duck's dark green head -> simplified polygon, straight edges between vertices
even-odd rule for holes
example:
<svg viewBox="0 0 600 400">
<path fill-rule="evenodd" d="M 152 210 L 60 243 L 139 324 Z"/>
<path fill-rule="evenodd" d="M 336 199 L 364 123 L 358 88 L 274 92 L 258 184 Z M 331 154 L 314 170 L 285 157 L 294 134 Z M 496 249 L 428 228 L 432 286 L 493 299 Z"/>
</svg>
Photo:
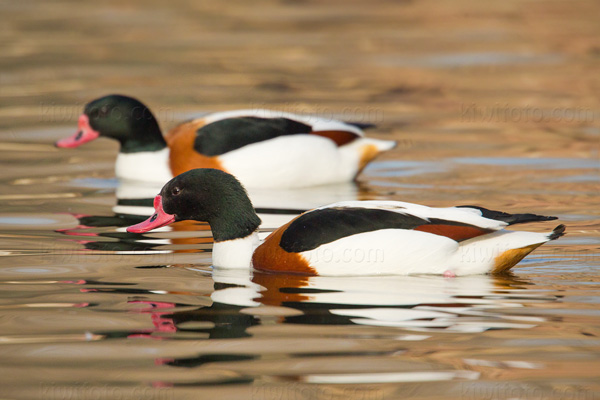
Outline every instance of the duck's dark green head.
<svg viewBox="0 0 600 400">
<path fill-rule="evenodd" d="M 128 228 L 128 232 L 141 233 L 181 220 L 192 220 L 206 222 L 210 224 L 215 242 L 223 241 L 246 237 L 257 229 L 261 222 L 255 211 L 245 190 L 237 179 L 228 173 L 214 169 L 194 169 L 179 175 L 167 183 L 155 199 L 155 214 L 146 221 Z"/>
<path fill-rule="evenodd" d="M 121 95 L 108 95 L 92 101 L 85 106 L 83 114 L 79 117 L 78 130 L 73 136 L 60 140 L 55 144 L 59 147 L 69 148 L 76 147 L 102 136 L 114 139 L 121 143 L 121 152 L 128 153 L 160 150 L 166 147 L 166 143 L 161 133 L 157 120 L 147 106 L 134 98 Z"/>
</svg>

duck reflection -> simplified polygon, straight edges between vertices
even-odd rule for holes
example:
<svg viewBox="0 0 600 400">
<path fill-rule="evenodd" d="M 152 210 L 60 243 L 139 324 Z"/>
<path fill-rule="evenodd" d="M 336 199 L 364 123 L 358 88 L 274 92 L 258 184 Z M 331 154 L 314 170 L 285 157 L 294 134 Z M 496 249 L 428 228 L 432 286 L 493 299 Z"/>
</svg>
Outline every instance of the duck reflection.
<svg viewBox="0 0 600 400">
<path fill-rule="evenodd" d="M 436 276 L 377 276 L 355 277 L 322 277 L 281 274 L 268 274 L 239 270 L 214 269 L 213 274 L 214 290 L 210 295 L 212 306 L 177 312 L 165 313 L 157 308 L 152 312 L 161 314 L 156 326 L 157 333 L 167 326 L 174 328 L 173 332 L 185 331 L 204 332 L 211 338 L 236 338 L 250 336 L 246 329 L 261 324 L 262 319 L 275 317 L 280 324 L 331 325 L 363 325 L 393 327 L 413 331 L 482 332 L 491 329 L 520 329 L 532 327 L 543 318 L 518 313 L 511 315 L 511 309 L 520 310 L 525 302 L 549 302 L 557 300 L 555 296 L 545 296 L 525 291 L 530 282 L 510 276 L 498 276 L 478 275 L 450 279 Z"/>
<path fill-rule="evenodd" d="M 267 306 L 284 307 L 301 311 L 282 318 L 282 323 L 313 324 L 350 324 L 395 327 L 418 331 L 480 332 L 491 329 L 528 328 L 534 326 L 533 322 L 540 321 L 539 317 L 529 317 L 521 315 L 511 316 L 505 309 L 521 308 L 523 300 L 532 301 L 555 301 L 555 296 L 546 297 L 521 293 L 530 283 L 510 275 L 500 276 L 476 275 L 450 279 L 437 276 L 380 276 L 344 277 L 304 276 L 260 273 L 255 271 L 245 287 L 220 293 L 214 292 L 212 297 L 231 304 L 238 303 L 253 307 Z M 216 279 L 224 278 L 215 270 Z M 496 313 L 497 309 L 503 309 L 503 313 Z"/>
<path fill-rule="evenodd" d="M 528 329 L 545 320 L 541 317 L 527 312 L 524 306 L 534 303 L 546 303 L 556 301 L 557 297 L 531 290 L 532 282 L 509 275 L 505 276 L 480 275 L 454 278 L 434 276 L 397 276 L 323 277 L 258 273 L 247 270 L 215 269 L 200 265 L 172 265 L 168 266 L 138 266 L 135 270 L 162 269 L 157 275 L 193 276 L 194 283 L 182 285 L 168 279 L 160 286 L 128 283 L 89 281 L 72 282 L 81 288 L 81 292 L 97 296 L 103 293 L 125 296 L 128 312 L 148 319 L 148 325 L 140 330 L 93 332 L 107 338 L 127 338 L 133 340 L 213 340 L 244 338 L 263 335 L 263 329 L 271 329 L 275 325 L 286 326 L 360 326 L 387 327 L 380 334 L 395 340 L 426 340 L 432 332 L 461 333 L 474 333 L 502 329 Z M 171 358 L 155 358 L 155 364 L 192 369 L 207 363 L 245 361 L 261 357 L 251 352 L 189 354 Z M 107 307 L 96 303 L 89 305 L 99 313 Z"/>
</svg>

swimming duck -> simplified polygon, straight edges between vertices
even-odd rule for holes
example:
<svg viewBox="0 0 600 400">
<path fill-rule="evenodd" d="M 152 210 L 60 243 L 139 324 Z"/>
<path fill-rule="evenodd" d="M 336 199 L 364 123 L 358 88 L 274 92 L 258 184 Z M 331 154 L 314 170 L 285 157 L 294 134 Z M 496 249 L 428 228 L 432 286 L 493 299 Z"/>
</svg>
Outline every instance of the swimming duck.
<svg viewBox="0 0 600 400">
<path fill-rule="evenodd" d="M 510 214 L 474 206 L 436 208 L 396 201 L 356 201 L 340 202 L 308 211 L 274 231 L 259 245 L 257 229 L 261 222 L 240 182 L 230 174 L 214 169 L 195 169 L 175 177 L 165 185 L 154 200 L 155 214 L 144 222 L 127 228 L 128 233 L 142 233 L 183 219 L 209 222 L 214 237 L 213 266 L 224 268 L 253 268 L 260 271 L 293 273 L 311 275 L 440 274 L 450 277 L 461 275 L 506 272 L 537 247 L 564 234 L 565 226 L 560 224 L 550 233 L 540 233 L 503 230 L 506 226 L 518 223 L 553 220 L 557 218 L 531 214 Z"/>
<path fill-rule="evenodd" d="M 73 136 L 57 141 L 56 146 L 64 148 L 76 147 L 102 136 L 120 141 L 120 151 L 115 166 L 117 179 L 158 182 L 162 185 L 171 178 L 193 168 L 216 168 L 235 175 L 247 188 L 292 188 L 350 181 L 356 178 L 363 168 L 379 154 L 394 147 L 396 142 L 366 138 L 361 128 L 369 127 L 369 124 L 349 123 L 334 120 L 268 110 L 240 110 L 215 113 L 180 124 L 163 137 L 157 121 L 152 112 L 145 105 L 135 98 L 119 95 L 109 95 L 88 103 L 78 121 L 78 130 Z"/>
</svg>

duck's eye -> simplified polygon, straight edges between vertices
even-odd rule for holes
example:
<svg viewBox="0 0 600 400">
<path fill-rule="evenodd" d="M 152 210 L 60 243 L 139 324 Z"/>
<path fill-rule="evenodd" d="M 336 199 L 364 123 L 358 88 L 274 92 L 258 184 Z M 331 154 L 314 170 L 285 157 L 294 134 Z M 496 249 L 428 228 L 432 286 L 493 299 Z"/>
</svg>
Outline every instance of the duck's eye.
<svg viewBox="0 0 600 400">
<path fill-rule="evenodd" d="M 174 187 L 176 188 L 173 188 L 171 192 L 173 196 L 176 196 L 180 194 L 181 190 L 179 187 Z"/>
</svg>

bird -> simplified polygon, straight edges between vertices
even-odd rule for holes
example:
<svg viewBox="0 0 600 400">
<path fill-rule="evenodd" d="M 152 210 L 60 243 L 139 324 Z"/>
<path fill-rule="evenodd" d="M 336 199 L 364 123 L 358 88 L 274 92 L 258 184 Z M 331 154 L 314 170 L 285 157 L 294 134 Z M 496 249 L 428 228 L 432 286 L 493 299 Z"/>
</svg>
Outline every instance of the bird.
<svg viewBox="0 0 600 400">
<path fill-rule="evenodd" d="M 127 228 L 129 233 L 143 233 L 182 220 L 208 221 L 214 240 L 212 255 L 213 268 L 248 268 L 271 273 L 284 273 L 321 276 L 394 275 L 432 274 L 450 277 L 475 274 L 505 273 L 537 247 L 564 234 L 566 226 L 558 225 L 552 232 L 544 233 L 505 230 L 507 226 L 526 222 L 549 221 L 558 218 L 532 214 L 511 214 L 475 206 L 462 206 L 443 208 L 433 208 L 422 205 L 390 200 L 344 201 L 309 210 L 274 231 L 260 244 L 257 228 L 261 223 L 242 184 L 232 175 L 216 169 L 194 169 L 177 176 L 165 184 L 154 200 L 155 213 L 145 221 Z"/>
<path fill-rule="evenodd" d="M 133 97 L 114 94 L 96 99 L 88 103 L 79 119 L 77 133 L 54 143 L 58 148 L 74 148 L 103 136 L 121 143 L 115 166 L 116 175 L 119 179 L 163 184 L 175 176 L 194 168 L 213 168 L 222 170 L 234 175 L 248 188 L 295 188 L 353 181 L 366 165 L 382 152 L 392 149 L 397 142 L 364 137 L 363 129 L 374 125 L 359 123 L 349 123 L 327 118 L 260 109 L 237 110 L 214 113 L 182 123 L 163 136 L 156 118 L 147 106 Z"/>
</svg>

